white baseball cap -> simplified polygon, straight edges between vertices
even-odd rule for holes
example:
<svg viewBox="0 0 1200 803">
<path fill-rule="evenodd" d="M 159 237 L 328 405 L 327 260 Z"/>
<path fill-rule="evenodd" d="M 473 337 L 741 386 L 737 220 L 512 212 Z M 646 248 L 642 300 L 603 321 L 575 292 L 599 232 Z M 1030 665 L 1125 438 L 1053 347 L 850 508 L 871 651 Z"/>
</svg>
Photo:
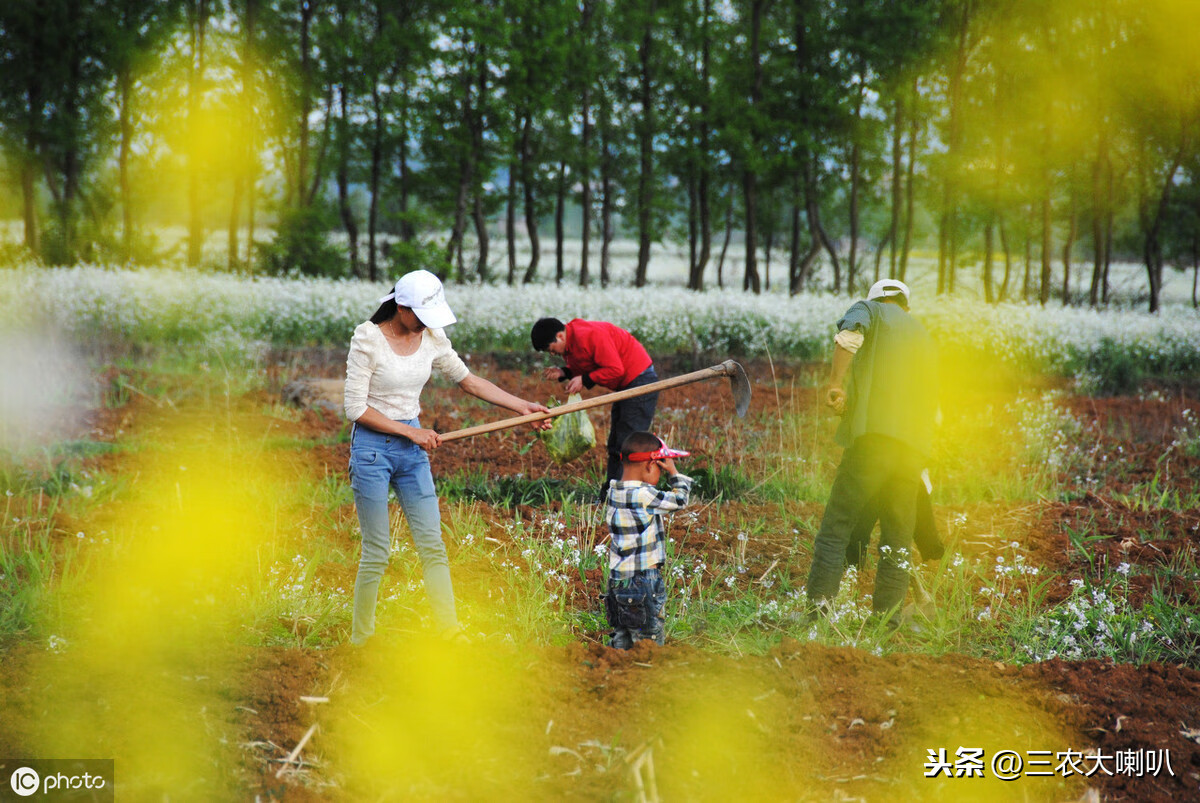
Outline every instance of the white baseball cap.
<svg viewBox="0 0 1200 803">
<path fill-rule="evenodd" d="M 394 299 L 397 306 L 408 307 L 427 328 L 442 328 L 456 322 L 457 319 L 446 301 L 443 285 L 436 275 L 426 270 L 417 270 L 404 275 L 397 281 L 393 292 L 380 299 L 380 303 Z"/>
<path fill-rule="evenodd" d="M 905 306 L 909 303 L 910 295 L 910 291 L 908 287 L 904 282 L 894 279 L 881 279 L 873 284 L 870 288 L 867 295 L 867 300 L 872 300 L 899 295 L 903 295 Z"/>
</svg>

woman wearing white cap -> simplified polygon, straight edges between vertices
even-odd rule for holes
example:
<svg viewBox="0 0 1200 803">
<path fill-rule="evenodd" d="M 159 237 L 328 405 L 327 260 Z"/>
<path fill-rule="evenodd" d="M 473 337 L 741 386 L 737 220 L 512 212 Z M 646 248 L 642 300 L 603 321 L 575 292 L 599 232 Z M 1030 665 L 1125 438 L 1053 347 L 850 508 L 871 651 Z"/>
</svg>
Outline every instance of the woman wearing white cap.
<svg viewBox="0 0 1200 803">
<path fill-rule="evenodd" d="M 370 320 L 356 327 L 348 353 L 344 403 L 346 415 L 353 425 L 350 464 L 351 483 L 362 534 L 362 553 L 355 585 L 351 642 L 362 645 L 374 632 L 377 592 L 389 555 L 388 488 L 394 487 L 419 554 L 436 627 L 450 638 L 459 633 L 452 584 L 441 530 L 440 513 L 427 452 L 440 446 L 440 434 L 419 424 L 420 394 L 434 369 L 472 395 L 521 415 L 548 411 L 546 407 L 509 394 L 487 380 L 471 374 L 442 330 L 457 320 L 446 301 L 442 282 L 429 271 L 419 270 L 403 275 Z"/>
</svg>

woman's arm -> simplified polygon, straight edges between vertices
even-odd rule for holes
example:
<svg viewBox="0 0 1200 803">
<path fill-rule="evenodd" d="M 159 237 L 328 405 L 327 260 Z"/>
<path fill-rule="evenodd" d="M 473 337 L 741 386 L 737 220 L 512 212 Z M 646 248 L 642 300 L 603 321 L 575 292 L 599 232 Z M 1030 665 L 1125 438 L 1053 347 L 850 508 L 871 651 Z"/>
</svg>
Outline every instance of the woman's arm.
<svg viewBox="0 0 1200 803">
<path fill-rule="evenodd" d="M 537 412 L 549 412 L 548 408 L 543 405 L 525 400 L 508 393 L 489 381 L 473 374 L 469 374 L 459 382 L 459 387 L 468 394 L 493 404 L 510 410 L 520 415 L 525 415 Z M 533 422 L 533 427 L 539 429 L 547 429 L 550 425 L 549 421 Z"/>
<path fill-rule="evenodd" d="M 367 406 L 364 412 L 356 419 L 357 423 L 376 431 L 387 434 L 395 434 L 411 440 L 419 446 L 429 451 L 441 445 L 440 434 L 430 429 L 420 429 L 404 423 L 392 420 L 372 407 Z"/>
</svg>

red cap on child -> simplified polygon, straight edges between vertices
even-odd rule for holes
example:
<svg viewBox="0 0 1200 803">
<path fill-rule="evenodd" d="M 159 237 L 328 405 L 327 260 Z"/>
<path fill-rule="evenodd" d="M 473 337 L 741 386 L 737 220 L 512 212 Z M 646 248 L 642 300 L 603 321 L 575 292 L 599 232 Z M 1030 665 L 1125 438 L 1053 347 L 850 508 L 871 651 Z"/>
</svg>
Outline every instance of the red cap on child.
<svg viewBox="0 0 1200 803">
<path fill-rule="evenodd" d="M 660 437 L 659 440 L 660 448 L 654 451 L 648 452 L 637 452 L 621 455 L 622 459 L 632 462 L 646 462 L 663 459 L 689 456 L 691 452 L 669 448 Z"/>
</svg>

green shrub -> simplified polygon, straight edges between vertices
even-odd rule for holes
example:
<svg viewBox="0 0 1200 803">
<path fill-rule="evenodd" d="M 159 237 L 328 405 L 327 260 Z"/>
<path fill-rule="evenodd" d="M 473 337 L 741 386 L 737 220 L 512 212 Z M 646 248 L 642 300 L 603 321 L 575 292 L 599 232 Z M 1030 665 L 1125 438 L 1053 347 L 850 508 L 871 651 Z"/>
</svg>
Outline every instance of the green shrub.
<svg viewBox="0 0 1200 803">
<path fill-rule="evenodd" d="M 260 246 L 260 262 L 265 272 L 274 275 L 295 275 L 339 277 L 348 275 L 348 260 L 345 254 L 329 240 L 330 220 L 317 206 L 297 210 L 289 210 L 283 213 L 276 229 L 275 239 L 270 243 Z"/>
<path fill-rule="evenodd" d="M 1147 357 L 1139 351 L 1118 343 L 1110 338 L 1103 338 L 1096 348 L 1084 356 L 1082 370 L 1077 376 L 1090 395 L 1128 395 L 1138 391 L 1149 376 Z"/>
</svg>

